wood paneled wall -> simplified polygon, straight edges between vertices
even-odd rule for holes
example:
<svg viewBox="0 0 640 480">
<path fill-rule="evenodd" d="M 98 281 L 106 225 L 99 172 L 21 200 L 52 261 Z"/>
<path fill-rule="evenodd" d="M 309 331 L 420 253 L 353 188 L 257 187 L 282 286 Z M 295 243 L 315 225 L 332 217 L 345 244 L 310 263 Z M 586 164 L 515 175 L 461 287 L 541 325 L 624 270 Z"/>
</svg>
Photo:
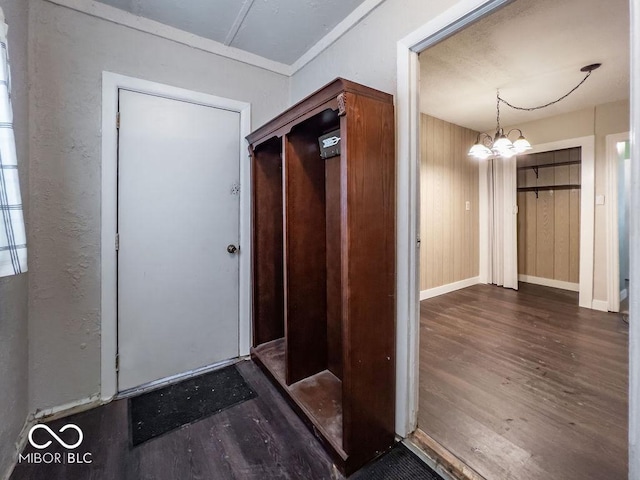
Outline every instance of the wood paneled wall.
<svg viewBox="0 0 640 480">
<path fill-rule="evenodd" d="M 558 190 L 538 191 L 538 199 L 535 192 L 518 192 L 518 274 L 575 283 L 579 283 L 580 194 L 580 189 Z M 518 168 L 518 187 L 530 187 L 552 185 L 580 184 L 581 178 L 580 164 L 573 164 L 542 168 L 538 168 L 538 178 L 533 168 Z M 529 165 L 550 164 L 580 160 L 580 147 L 558 151 L 533 154 L 518 158 L 518 167 Z"/>
<path fill-rule="evenodd" d="M 479 163 L 467 156 L 468 149 L 476 140 L 477 132 L 422 114 L 421 119 L 421 244 L 420 257 L 421 291 L 477 276 L 479 268 L 479 177 Z M 466 202 L 469 202 L 470 210 L 466 210 Z"/>
</svg>

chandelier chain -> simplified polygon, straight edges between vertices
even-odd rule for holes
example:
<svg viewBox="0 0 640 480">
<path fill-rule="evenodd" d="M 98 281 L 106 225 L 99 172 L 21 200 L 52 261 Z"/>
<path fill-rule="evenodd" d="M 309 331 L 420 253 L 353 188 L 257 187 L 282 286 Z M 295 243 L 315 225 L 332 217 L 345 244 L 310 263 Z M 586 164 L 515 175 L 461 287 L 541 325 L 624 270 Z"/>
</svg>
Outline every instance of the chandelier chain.
<svg viewBox="0 0 640 480">
<path fill-rule="evenodd" d="M 497 90 L 497 98 L 496 103 L 497 101 L 496 107 L 497 115 L 496 113 L 497 131 L 501 130 L 500 129 L 500 103 L 501 99 L 499 94 L 499 90 Z"/>
<path fill-rule="evenodd" d="M 593 71 L 589 71 L 581 81 L 572 89 L 567 93 L 559 98 L 543 105 L 532 107 L 521 107 L 513 105 L 507 101 L 500 97 L 499 90 L 497 95 L 498 103 L 498 124 L 499 122 L 499 106 L 500 102 L 504 103 L 508 106 L 512 108 L 517 110 L 528 111 L 532 111 L 548 107 L 559 102 L 567 97 L 580 87 L 589 77 Z"/>
</svg>

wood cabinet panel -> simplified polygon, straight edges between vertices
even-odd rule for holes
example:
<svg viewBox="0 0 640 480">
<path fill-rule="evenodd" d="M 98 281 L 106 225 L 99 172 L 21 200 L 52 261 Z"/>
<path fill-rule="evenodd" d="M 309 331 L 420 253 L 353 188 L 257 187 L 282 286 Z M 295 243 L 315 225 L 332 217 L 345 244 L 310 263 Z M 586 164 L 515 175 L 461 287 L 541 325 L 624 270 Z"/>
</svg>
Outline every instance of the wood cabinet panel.
<svg viewBox="0 0 640 480">
<path fill-rule="evenodd" d="M 328 369 L 337 377 L 341 379 L 343 367 L 342 349 L 342 255 L 341 204 L 341 168 L 340 156 L 336 156 L 325 161 L 326 195 L 326 263 L 327 277 L 326 281 L 327 295 L 327 357 Z"/>
<path fill-rule="evenodd" d="M 394 416 L 387 413 L 395 411 L 395 325 L 387 320 L 395 317 L 395 163 L 387 160 L 394 158 L 394 138 L 393 105 L 369 98 L 346 94 L 347 110 L 340 127 L 347 132 L 343 147 L 346 151 L 348 161 L 344 163 L 346 176 L 345 194 L 346 202 L 343 243 L 345 251 L 342 275 L 345 289 L 343 312 L 344 364 L 344 377 L 349 394 L 343 397 L 344 433 L 343 449 L 353 455 L 356 463 L 365 462 L 371 451 L 381 452 L 394 441 Z M 390 388 L 379 388 L 385 384 Z"/>
<path fill-rule="evenodd" d="M 269 325 L 271 311 L 285 327 L 280 338 L 273 338 L 274 334 L 255 336 L 252 356 L 278 386 L 285 396 L 327 449 L 342 472 L 350 473 L 392 446 L 394 441 L 395 391 L 395 150 L 393 100 L 391 96 L 339 78 L 247 137 L 253 153 L 254 172 L 259 168 L 261 146 L 274 136 L 279 139 L 284 169 L 279 179 L 274 168 L 269 176 L 254 177 L 254 228 L 266 230 L 265 223 L 276 221 L 278 190 L 283 198 L 279 220 L 285 227 L 280 236 L 254 232 L 255 241 L 269 242 L 254 251 L 254 302 L 263 308 L 254 310 L 254 331 L 264 331 Z M 318 138 L 337 128 L 340 132 L 340 155 L 326 159 L 321 158 Z M 262 263 L 280 262 L 283 281 L 269 290 L 260 289 L 272 267 Z M 258 190 L 271 192 L 267 208 L 261 204 L 263 195 Z M 263 252 L 283 252 L 280 258 Z"/>
<path fill-rule="evenodd" d="M 317 136 L 303 130 L 293 130 L 285 139 L 285 170 L 284 174 L 285 222 L 285 323 L 286 333 L 285 338 L 287 358 L 286 369 L 286 381 L 288 385 L 326 369 L 327 355 L 327 298 L 325 164 L 320 160 Z"/>
<path fill-rule="evenodd" d="M 255 149 L 252 154 L 254 159 L 252 163 L 254 201 L 253 206 L 253 316 L 261 321 L 254 322 L 253 335 L 253 345 L 262 344 L 284 336 L 283 245 L 283 219 L 281 142 L 276 138 Z"/>
</svg>

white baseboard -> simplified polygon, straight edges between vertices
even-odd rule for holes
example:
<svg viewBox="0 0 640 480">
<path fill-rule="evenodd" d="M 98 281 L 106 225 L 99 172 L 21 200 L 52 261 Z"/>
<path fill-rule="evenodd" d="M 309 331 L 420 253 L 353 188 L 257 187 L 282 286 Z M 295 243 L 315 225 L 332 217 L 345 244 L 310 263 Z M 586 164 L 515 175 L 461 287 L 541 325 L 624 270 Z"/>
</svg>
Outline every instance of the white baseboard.
<svg viewBox="0 0 640 480">
<path fill-rule="evenodd" d="M 607 312 L 609 311 L 609 305 L 608 301 L 598 300 L 592 300 L 592 309 L 600 311 Z"/>
<path fill-rule="evenodd" d="M 620 302 L 624 301 L 628 296 L 628 291 L 626 288 L 620 291 Z"/>
<path fill-rule="evenodd" d="M 420 294 L 420 301 L 424 300 L 448 293 L 475 285 L 481 283 L 478 277 L 474 277 L 467 279 L 421 291 Z"/>
<path fill-rule="evenodd" d="M 95 394 L 90 397 L 51 408 L 40 410 L 39 408 L 33 415 L 34 420 L 39 423 L 45 421 L 50 421 L 65 417 L 82 412 L 101 405 L 105 403 L 101 398 L 100 394 Z"/>
<path fill-rule="evenodd" d="M 527 275 L 520 274 L 522 275 L 518 275 L 518 280 L 522 282 L 535 284 L 555 288 L 577 292 L 579 292 L 579 284 L 570 282 L 562 281 Z"/>
</svg>

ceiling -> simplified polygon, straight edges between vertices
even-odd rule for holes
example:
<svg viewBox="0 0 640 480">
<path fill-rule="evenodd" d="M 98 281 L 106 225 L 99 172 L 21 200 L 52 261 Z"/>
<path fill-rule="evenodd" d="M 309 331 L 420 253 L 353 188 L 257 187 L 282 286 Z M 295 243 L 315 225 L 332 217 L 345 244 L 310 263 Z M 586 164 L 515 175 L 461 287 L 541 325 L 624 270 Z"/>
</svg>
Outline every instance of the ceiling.
<svg viewBox="0 0 640 480">
<path fill-rule="evenodd" d="M 163 0 L 99 0 L 100 2 L 199 36 L 213 40 L 288 65 L 292 64 L 365 0 Z"/>
<path fill-rule="evenodd" d="M 500 96 L 516 106 L 530 107 L 543 104 L 561 97 L 579 83 L 585 74 L 579 71 L 582 66 L 597 62 L 602 64 L 580 88 L 558 104 L 534 112 L 521 112 L 501 104 L 501 125 L 507 126 L 629 98 L 629 17 L 627 0 L 517 0 L 422 53 L 421 54 L 421 111 L 450 122 L 479 131 L 493 131 L 496 125 L 496 89 L 500 89 Z"/>
</svg>

